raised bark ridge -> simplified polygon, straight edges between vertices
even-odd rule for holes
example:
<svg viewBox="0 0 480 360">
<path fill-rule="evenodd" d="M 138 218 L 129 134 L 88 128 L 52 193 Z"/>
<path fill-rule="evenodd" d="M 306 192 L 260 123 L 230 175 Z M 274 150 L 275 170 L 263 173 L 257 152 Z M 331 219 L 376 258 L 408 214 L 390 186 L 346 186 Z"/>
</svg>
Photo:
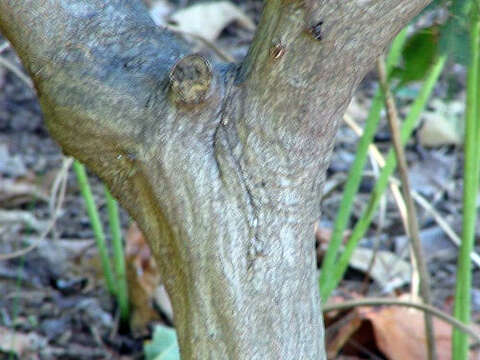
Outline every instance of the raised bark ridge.
<svg viewBox="0 0 480 360">
<path fill-rule="evenodd" d="M 216 63 L 189 54 L 187 47 L 178 37 L 154 26 L 139 1 L 111 0 L 0 0 L 0 30 L 13 44 L 34 81 L 50 132 L 61 145 L 65 153 L 77 157 L 102 178 L 146 234 L 162 272 L 162 276 L 173 303 L 183 359 L 316 359 L 324 357 L 323 330 L 316 279 L 313 233 L 313 224 L 319 215 L 319 198 L 338 123 L 357 85 L 373 62 L 400 29 L 422 8 L 428 4 L 429 0 L 352 0 L 348 1 L 268 0 L 249 55 L 240 66 Z"/>
</svg>

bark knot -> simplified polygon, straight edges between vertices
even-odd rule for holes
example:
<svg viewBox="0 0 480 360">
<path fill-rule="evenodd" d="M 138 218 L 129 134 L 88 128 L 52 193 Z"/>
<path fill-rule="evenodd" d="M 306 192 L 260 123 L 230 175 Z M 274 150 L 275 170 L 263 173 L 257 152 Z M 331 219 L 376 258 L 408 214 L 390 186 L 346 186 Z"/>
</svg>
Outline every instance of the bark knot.
<svg viewBox="0 0 480 360">
<path fill-rule="evenodd" d="M 213 78 L 213 73 L 210 64 L 203 56 L 196 54 L 192 54 L 181 58 L 173 67 L 169 75 L 171 91 L 177 101 L 192 105 L 201 103 L 206 100 L 210 92 Z"/>
</svg>

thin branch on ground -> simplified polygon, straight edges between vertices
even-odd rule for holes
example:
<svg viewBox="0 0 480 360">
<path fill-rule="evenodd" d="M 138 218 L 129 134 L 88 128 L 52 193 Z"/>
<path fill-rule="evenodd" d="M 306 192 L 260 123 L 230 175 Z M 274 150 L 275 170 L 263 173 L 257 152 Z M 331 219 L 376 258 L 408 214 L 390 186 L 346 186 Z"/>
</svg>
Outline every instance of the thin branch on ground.
<svg viewBox="0 0 480 360">
<path fill-rule="evenodd" d="M 463 332 L 467 334 L 479 344 L 480 344 L 480 334 L 469 326 L 461 322 L 444 312 L 430 305 L 408 301 L 395 299 L 377 298 L 367 298 L 363 299 L 346 301 L 341 303 L 331 304 L 328 303 L 324 305 L 322 309 L 324 313 L 332 311 L 349 309 L 351 308 L 365 306 L 381 306 L 385 305 L 392 306 L 399 306 L 413 308 L 417 309 L 434 316 L 440 319 Z"/>
<path fill-rule="evenodd" d="M 16 75 L 19 78 L 31 89 L 33 89 L 33 84 L 30 78 L 23 73 L 18 67 L 3 57 L 0 57 L 0 66 L 2 66 L 6 68 Z"/>
</svg>

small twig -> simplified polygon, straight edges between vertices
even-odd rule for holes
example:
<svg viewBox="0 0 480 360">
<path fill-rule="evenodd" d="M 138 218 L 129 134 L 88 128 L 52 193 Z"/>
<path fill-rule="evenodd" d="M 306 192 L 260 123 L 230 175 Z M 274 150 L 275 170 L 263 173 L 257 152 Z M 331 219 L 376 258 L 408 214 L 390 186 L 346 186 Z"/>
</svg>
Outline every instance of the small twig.
<svg viewBox="0 0 480 360">
<path fill-rule="evenodd" d="M 0 47 L 0 54 L 4 51 L 10 47 L 10 43 L 9 42 L 5 42 L 1 44 Z"/>
<path fill-rule="evenodd" d="M 56 209 L 55 205 L 64 201 L 60 197 L 57 202 L 57 195 L 59 192 L 59 188 L 64 186 L 66 182 L 66 176 L 73 162 L 73 158 L 69 157 L 64 157 L 62 162 L 62 166 L 60 170 L 56 176 L 53 182 L 51 190 L 51 195 L 49 201 L 49 206 L 50 214 L 53 215 L 58 209 L 58 204 Z M 62 189 L 60 189 L 60 195 L 62 195 Z"/>
<path fill-rule="evenodd" d="M 419 205 L 432 215 L 439 226 L 453 243 L 458 247 L 461 241 L 459 237 L 448 223 L 428 201 L 415 190 L 411 190 L 412 197 Z M 362 136 L 363 132 L 360 126 L 352 118 L 345 114 L 344 119 L 345 123 L 355 132 L 358 137 Z M 385 160 L 375 144 L 370 144 L 369 150 L 381 168 L 385 164 Z M 473 262 L 480 268 L 480 255 L 472 250 L 471 257 Z M 390 176 L 389 181 L 395 185 L 401 184 L 399 180 L 392 176 Z M 397 185 L 395 189 L 399 189 Z M 396 206 L 399 206 L 398 202 Z M 393 191 L 392 186 L 391 189 Z"/>
<path fill-rule="evenodd" d="M 388 84 L 386 68 L 383 56 L 378 59 L 377 64 L 381 86 L 385 96 L 385 103 L 387 110 L 387 116 L 398 165 L 399 172 L 402 183 L 402 191 L 407 208 L 409 236 L 411 240 L 412 249 L 416 263 L 418 267 L 420 279 L 420 290 L 423 301 L 427 304 L 431 304 L 430 281 L 428 272 L 422 252 L 415 205 L 410 192 L 410 184 L 408 176 L 408 166 L 402 144 L 396 106 Z M 429 313 L 425 313 L 425 323 L 428 358 L 431 360 L 437 359 L 435 340 L 432 317 Z"/>
<path fill-rule="evenodd" d="M 439 226 L 446 234 L 451 241 L 458 247 L 460 246 L 461 242 L 460 238 L 446 221 L 426 199 L 415 191 L 412 191 L 412 196 L 418 204 L 422 206 L 425 210 L 431 214 Z M 480 268 L 480 255 L 472 251 L 470 255 L 473 262 Z"/>
<path fill-rule="evenodd" d="M 390 184 L 389 185 L 390 189 L 401 218 L 402 224 L 406 232 L 408 231 L 407 209 L 399 187 L 400 181 L 392 181 L 395 179 L 390 175 L 389 180 Z M 369 152 L 382 169 L 385 165 L 385 160 L 381 153 L 378 149 L 376 145 L 372 143 L 369 146 Z M 355 132 L 357 136 L 361 137 L 363 135 L 363 131 L 361 127 L 356 123 L 354 119 L 347 115 L 344 115 L 344 120 L 349 127 Z"/>
<path fill-rule="evenodd" d="M 403 223 L 405 228 L 407 228 L 406 214 L 407 212 L 406 206 L 401 195 L 398 184 L 390 182 L 390 189 L 391 191 L 397 206 Z M 385 160 L 384 158 L 378 149 L 375 144 L 369 144 L 369 151 L 380 167 L 383 168 L 385 165 Z M 363 135 L 363 131 L 361 127 L 356 123 L 354 119 L 345 114 L 343 119 L 348 126 L 355 132 L 357 136 L 361 137 Z"/>
<path fill-rule="evenodd" d="M 113 325 L 110 332 L 109 337 L 110 340 L 113 341 L 115 337 L 118 333 L 118 331 L 120 323 L 120 310 L 117 308 L 115 312 Z"/>
<path fill-rule="evenodd" d="M 2 65 L 13 73 L 32 89 L 33 89 L 33 84 L 30 78 L 23 73 L 19 68 L 3 57 L 0 57 L 0 65 Z"/>
<path fill-rule="evenodd" d="M 50 232 L 54 227 L 60 211 L 59 211 L 63 203 L 65 195 L 67 178 L 69 169 L 73 161 L 73 158 L 65 158 L 60 171 L 52 187 L 51 199 L 50 198 L 52 204 L 57 204 L 54 211 L 51 214 L 51 218 L 46 228 L 37 240 L 28 246 L 24 248 L 14 252 L 7 254 L 0 254 L 0 261 L 4 261 L 13 259 L 19 257 L 23 256 L 35 249 L 41 242 Z M 59 185 L 57 184 L 61 184 L 60 189 L 60 193 L 57 198 L 57 193 Z M 57 199 L 56 201 L 52 200 L 53 199 Z"/>
<path fill-rule="evenodd" d="M 385 305 L 394 306 L 399 306 L 413 308 L 417 309 L 434 316 L 467 334 L 479 344 L 480 344 L 480 334 L 469 326 L 461 322 L 447 314 L 430 305 L 408 301 L 394 299 L 376 298 L 367 298 L 365 299 L 353 300 L 335 304 L 328 304 L 323 305 L 323 312 L 328 312 L 337 310 L 341 310 L 364 306 L 381 306 Z"/>
<path fill-rule="evenodd" d="M 62 167 L 55 179 L 52 186 L 51 190 L 51 194 L 49 202 L 49 206 L 50 212 L 52 218 L 59 216 L 59 212 L 62 204 L 63 204 L 66 192 L 67 183 L 68 177 L 68 173 L 73 163 L 74 159 L 71 157 L 63 157 Z M 55 228 L 55 224 L 53 224 L 53 229 Z"/>
<path fill-rule="evenodd" d="M 25 255 L 36 248 L 42 240 L 46 237 L 53 227 L 53 221 L 50 221 L 47 227 L 38 240 L 26 247 L 14 252 L 6 254 L 0 254 L 0 261 L 4 261 L 9 260 L 20 257 Z"/>
</svg>

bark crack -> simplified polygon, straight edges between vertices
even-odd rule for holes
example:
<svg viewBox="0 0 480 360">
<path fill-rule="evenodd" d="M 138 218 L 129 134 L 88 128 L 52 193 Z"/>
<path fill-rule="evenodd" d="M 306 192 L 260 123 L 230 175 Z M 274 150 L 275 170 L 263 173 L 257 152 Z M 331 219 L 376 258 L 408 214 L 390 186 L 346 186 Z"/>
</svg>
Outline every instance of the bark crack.
<svg viewBox="0 0 480 360">
<path fill-rule="evenodd" d="M 234 105 L 235 93 L 231 90 L 233 87 L 233 81 L 229 85 L 227 91 L 217 127 L 216 126 L 213 136 L 214 158 L 219 173 L 220 179 L 224 184 L 229 178 L 223 171 L 221 162 L 219 159 L 219 146 L 223 144 L 227 155 L 231 160 L 228 164 L 231 166 L 245 195 L 246 201 L 246 209 L 247 222 L 249 225 L 249 244 L 248 251 L 246 255 L 247 261 L 247 269 L 249 274 L 253 275 L 256 260 L 264 255 L 262 242 L 259 238 L 259 208 L 256 203 L 252 188 L 248 182 L 248 176 L 240 160 L 242 155 L 235 156 L 235 145 L 231 139 L 238 139 L 238 134 L 234 123 L 237 116 L 231 118 L 227 109 L 233 109 L 237 107 Z"/>
</svg>

